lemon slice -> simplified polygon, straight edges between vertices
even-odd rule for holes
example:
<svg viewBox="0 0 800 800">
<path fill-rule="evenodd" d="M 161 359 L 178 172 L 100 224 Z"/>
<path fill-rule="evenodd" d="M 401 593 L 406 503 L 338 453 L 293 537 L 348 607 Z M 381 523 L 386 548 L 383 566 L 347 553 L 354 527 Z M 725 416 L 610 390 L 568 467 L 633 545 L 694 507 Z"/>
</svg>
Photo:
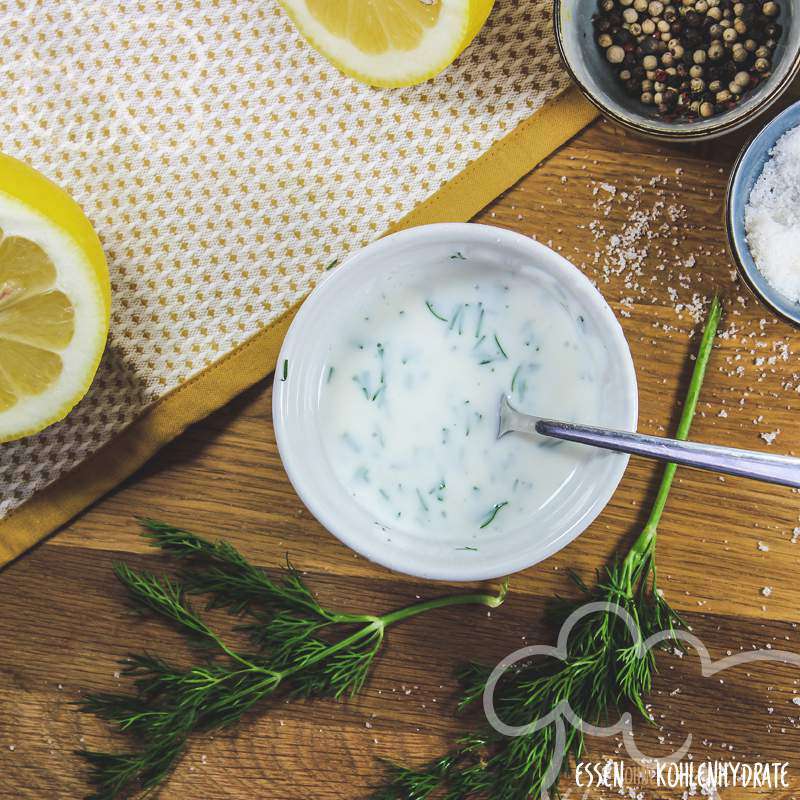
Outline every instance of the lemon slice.
<svg viewBox="0 0 800 800">
<path fill-rule="evenodd" d="M 0 443 L 28 436 L 63 418 L 87 392 L 96 371 L 105 345 L 109 326 L 110 290 L 107 265 L 97 236 L 78 205 L 64 191 L 25 164 L 0 153 Z"/>
<path fill-rule="evenodd" d="M 416 84 L 435 76 L 451 63 L 471 41 L 483 25 L 495 0 L 280 0 L 287 12 L 310 43 L 343 72 L 351 77 L 374 86 L 397 87 Z"/>
</svg>

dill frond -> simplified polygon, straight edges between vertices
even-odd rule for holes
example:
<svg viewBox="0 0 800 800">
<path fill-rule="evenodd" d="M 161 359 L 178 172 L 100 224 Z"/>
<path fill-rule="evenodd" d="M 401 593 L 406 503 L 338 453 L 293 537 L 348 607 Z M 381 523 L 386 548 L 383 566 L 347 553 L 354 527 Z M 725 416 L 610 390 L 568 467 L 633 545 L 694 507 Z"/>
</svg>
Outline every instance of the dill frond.
<svg viewBox="0 0 800 800">
<path fill-rule="evenodd" d="M 113 569 L 135 607 L 158 615 L 190 639 L 208 647 L 209 661 L 183 670 L 152 654 L 132 654 L 123 663 L 123 675 L 132 681 L 132 693 L 88 693 L 77 705 L 85 712 L 95 714 L 132 739 L 133 749 L 120 753 L 78 751 L 90 767 L 89 776 L 95 790 L 90 800 L 107 800 L 151 793 L 167 778 L 192 735 L 233 725 L 257 704 L 269 699 L 332 697 L 338 699 L 358 693 L 362 689 L 391 625 L 427 611 L 452 605 L 477 604 L 494 608 L 502 603 L 508 587 L 504 583 L 498 594 L 464 594 L 447 596 L 409 606 L 381 616 L 339 612 L 323 607 L 288 560 L 278 579 L 255 567 L 228 542 L 213 542 L 173 526 L 147 519 L 141 521 L 150 544 L 181 561 L 183 570 L 179 579 L 158 576 L 118 562 Z M 257 652 L 250 654 L 235 649 L 204 621 L 188 599 L 190 595 L 206 595 L 209 605 L 223 608 L 238 617 L 246 614 L 250 621 L 243 626 Z"/>
<path fill-rule="evenodd" d="M 554 616 L 561 622 L 590 601 L 600 601 L 604 607 L 580 618 L 570 632 L 565 659 L 535 659 L 506 672 L 494 690 L 494 705 L 497 716 L 510 726 L 525 726 L 543 718 L 564 701 L 580 719 L 595 725 L 603 723 L 613 712 L 630 705 L 649 721 L 645 703 L 657 668 L 655 651 L 637 646 L 655 632 L 680 630 L 685 624 L 657 589 L 655 558 L 657 531 L 675 473 L 675 464 L 667 464 L 649 520 L 623 560 L 614 560 L 600 575 L 592 588 L 573 575 L 582 596 L 572 603 L 559 597 Z M 370 797 L 375 800 L 533 800 L 552 787 L 551 764 L 562 773 L 584 752 L 583 731 L 566 725 L 563 740 L 558 737 L 554 722 L 517 737 L 505 737 L 488 727 L 464 736 L 447 756 L 415 769 L 390 764 L 384 781 Z M 719 300 L 713 299 L 676 436 L 687 439 L 721 314 Z M 492 669 L 471 663 L 460 671 L 463 691 L 459 709 L 481 702 Z M 614 609 L 628 615 L 636 629 L 632 632 Z"/>
</svg>

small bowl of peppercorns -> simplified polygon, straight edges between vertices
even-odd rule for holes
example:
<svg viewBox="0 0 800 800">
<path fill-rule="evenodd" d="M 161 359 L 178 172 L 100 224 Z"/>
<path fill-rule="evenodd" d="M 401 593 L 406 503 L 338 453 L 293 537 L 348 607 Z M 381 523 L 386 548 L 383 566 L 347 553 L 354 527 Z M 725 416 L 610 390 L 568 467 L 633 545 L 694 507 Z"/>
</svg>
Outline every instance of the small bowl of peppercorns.
<svg viewBox="0 0 800 800">
<path fill-rule="evenodd" d="M 775 102 L 800 70 L 800 11 L 793 0 L 572 0 L 554 0 L 556 38 L 563 59 L 580 89 L 606 116 L 642 134 L 673 141 L 693 141 L 713 138 L 741 127 Z"/>
</svg>

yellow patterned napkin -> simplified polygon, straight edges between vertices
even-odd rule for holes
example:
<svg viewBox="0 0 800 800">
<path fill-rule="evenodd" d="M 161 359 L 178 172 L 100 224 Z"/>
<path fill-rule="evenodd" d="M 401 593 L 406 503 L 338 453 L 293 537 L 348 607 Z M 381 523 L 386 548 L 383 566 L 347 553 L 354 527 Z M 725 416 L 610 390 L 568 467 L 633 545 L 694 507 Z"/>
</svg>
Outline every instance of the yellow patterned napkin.
<svg viewBox="0 0 800 800">
<path fill-rule="evenodd" d="M 341 75 L 304 42 L 275 0 L 122 0 L 112 3 L 77 0 L 0 2 L 0 29 L 2 33 L 0 126 L 4 151 L 25 160 L 68 190 L 82 206 L 100 234 L 111 268 L 113 302 L 110 345 L 90 394 L 65 421 L 27 440 L 0 446 L 0 563 L 7 562 L 129 474 L 164 443 L 270 371 L 292 308 L 325 275 L 325 268 L 395 226 L 442 219 L 466 219 L 591 119 L 594 113 L 570 91 L 552 39 L 550 0 L 498 0 L 486 27 L 461 57 L 434 81 L 403 90 L 373 90 Z"/>
</svg>

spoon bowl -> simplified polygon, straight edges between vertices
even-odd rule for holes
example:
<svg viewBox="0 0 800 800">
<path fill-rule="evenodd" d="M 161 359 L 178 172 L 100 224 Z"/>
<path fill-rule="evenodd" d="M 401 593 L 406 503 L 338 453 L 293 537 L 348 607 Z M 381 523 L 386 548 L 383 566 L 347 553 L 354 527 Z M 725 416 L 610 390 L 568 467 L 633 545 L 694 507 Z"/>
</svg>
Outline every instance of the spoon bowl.
<svg viewBox="0 0 800 800">
<path fill-rule="evenodd" d="M 512 407 L 506 395 L 500 401 L 500 418 L 498 439 L 512 432 L 550 437 L 560 440 L 575 442 L 605 449 L 732 475 L 747 477 L 765 482 L 800 488 L 800 459 L 786 456 L 686 441 L 545 419 L 521 413 Z"/>
</svg>

